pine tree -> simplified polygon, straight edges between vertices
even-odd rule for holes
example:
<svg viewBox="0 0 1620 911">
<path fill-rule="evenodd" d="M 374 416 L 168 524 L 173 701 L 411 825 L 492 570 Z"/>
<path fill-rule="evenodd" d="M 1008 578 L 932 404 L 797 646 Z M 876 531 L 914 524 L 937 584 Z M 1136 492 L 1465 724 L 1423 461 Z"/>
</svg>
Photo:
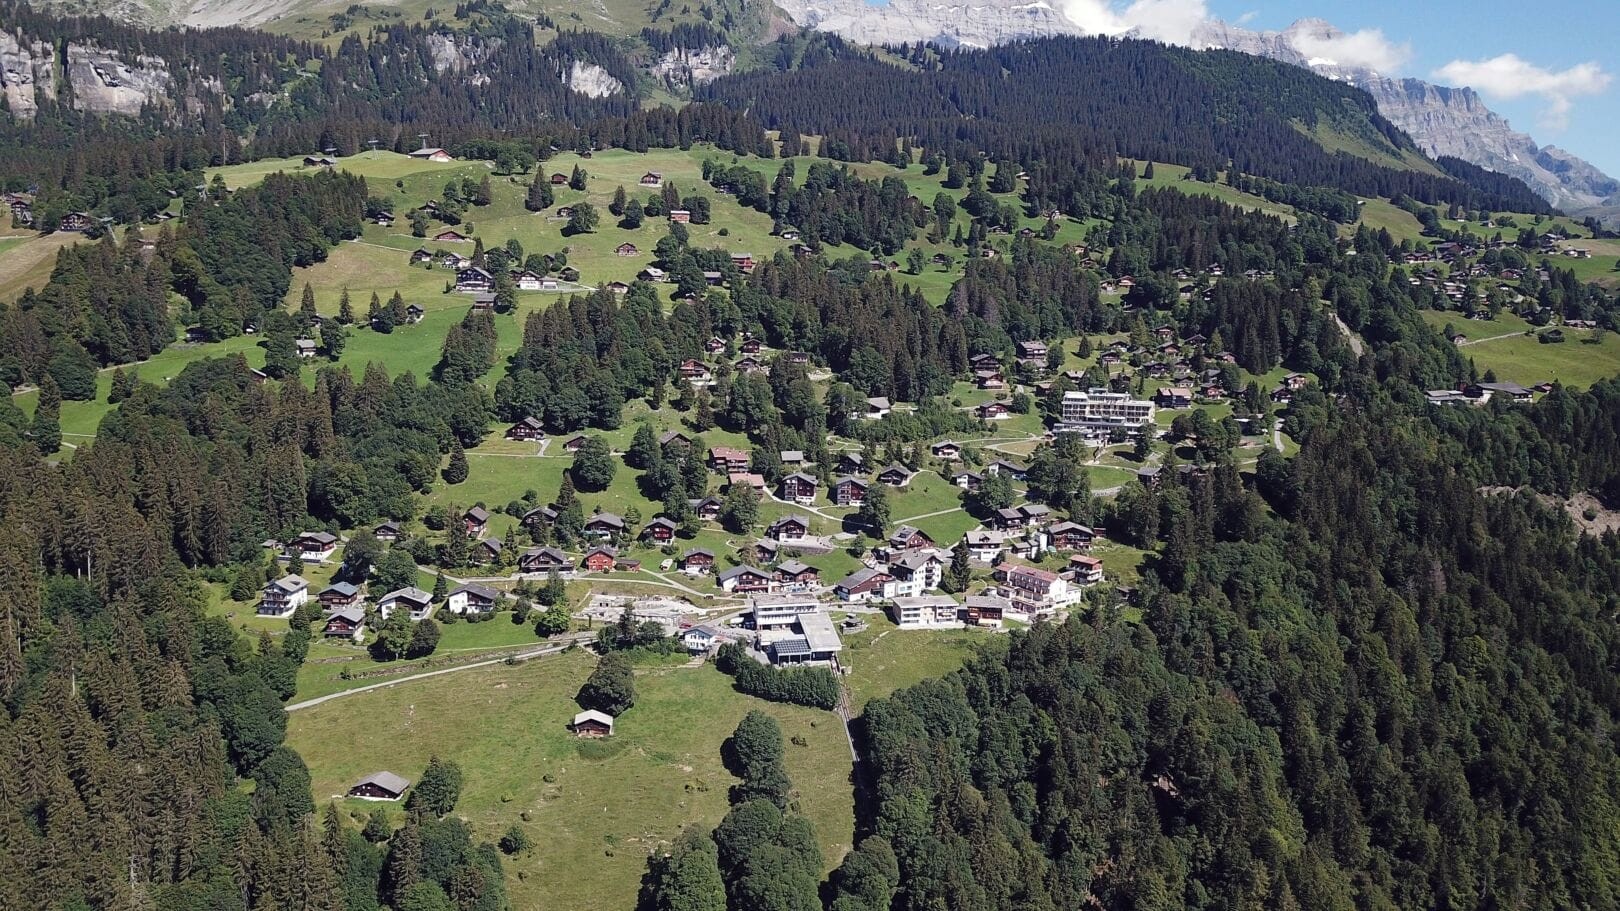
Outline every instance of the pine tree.
<svg viewBox="0 0 1620 911">
<path fill-rule="evenodd" d="M 587 174 L 578 164 L 574 164 L 568 183 L 571 190 L 582 191 L 586 190 L 587 184 Z"/>
<path fill-rule="evenodd" d="M 452 440 L 452 447 L 448 463 L 442 473 L 444 480 L 448 483 L 453 485 L 465 482 L 470 474 L 470 469 L 465 452 L 459 440 Z"/>
<path fill-rule="evenodd" d="M 608 207 L 610 213 L 616 217 L 620 217 L 625 214 L 627 203 L 627 194 L 624 187 L 621 185 L 617 187 Z"/>
<path fill-rule="evenodd" d="M 262 567 L 256 562 L 248 562 L 239 567 L 234 575 L 232 585 L 229 593 L 232 600 L 239 602 L 247 602 L 253 600 L 257 595 L 264 582 Z"/>
<path fill-rule="evenodd" d="M 298 324 L 301 329 L 307 330 L 318 321 L 318 313 L 312 286 L 306 282 L 303 288 L 298 313 Z"/>
<path fill-rule="evenodd" d="M 941 588 L 948 593 L 956 594 L 966 591 L 971 581 L 971 573 L 970 556 L 965 539 L 959 541 L 952 549 L 952 558 L 942 580 Z"/>
<path fill-rule="evenodd" d="M 432 599 L 435 603 L 444 603 L 448 594 L 448 587 L 447 578 L 445 574 L 442 572 L 435 574 L 435 581 L 431 595 Z"/>
<path fill-rule="evenodd" d="M 113 374 L 108 399 L 109 404 L 117 404 L 129 398 L 138 384 L 138 377 L 133 367 L 127 370 L 123 367 L 118 367 Z"/>
<path fill-rule="evenodd" d="M 338 322 L 344 325 L 352 325 L 355 321 L 355 315 L 351 299 L 348 288 L 344 287 L 341 293 L 337 318 Z"/>
<path fill-rule="evenodd" d="M 555 202 L 548 178 L 542 173 L 538 173 L 528 189 L 525 202 L 525 208 L 532 212 L 538 212 L 548 208 Z"/>
<path fill-rule="evenodd" d="M 338 360 L 347 346 L 348 331 L 342 321 L 330 320 L 321 323 L 320 334 L 321 345 L 330 360 Z"/>
<path fill-rule="evenodd" d="M 38 405 L 30 426 L 29 435 L 41 452 L 47 455 L 53 454 L 61 448 L 62 436 L 60 425 L 60 415 L 61 397 L 59 389 L 54 380 L 47 374 L 40 384 Z"/>
</svg>

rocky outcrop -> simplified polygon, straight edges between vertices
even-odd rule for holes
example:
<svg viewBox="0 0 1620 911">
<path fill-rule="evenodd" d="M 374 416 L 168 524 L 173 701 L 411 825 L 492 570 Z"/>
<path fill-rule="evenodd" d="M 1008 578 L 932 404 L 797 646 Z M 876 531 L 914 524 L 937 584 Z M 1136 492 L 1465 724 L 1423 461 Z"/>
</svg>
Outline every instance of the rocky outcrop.
<svg viewBox="0 0 1620 911">
<path fill-rule="evenodd" d="M 0 33 L 0 74 L 9 111 L 21 120 L 32 119 L 42 100 L 59 100 L 67 96 L 76 110 L 99 114 L 138 115 L 145 106 L 166 107 L 174 104 L 173 80 L 166 60 L 143 54 L 127 61 L 117 52 L 103 49 L 92 42 L 67 44 L 62 81 L 57 81 L 54 52 L 46 42 L 20 40 L 9 33 Z M 219 92 L 220 85 L 202 82 L 194 90 Z"/>
<path fill-rule="evenodd" d="M 666 53 L 650 67 L 651 74 L 671 84 L 685 86 L 701 85 L 731 73 L 735 65 L 735 54 L 729 46 L 696 48 L 677 48 Z"/>
<path fill-rule="evenodd" d="M 864 0 L 777 0 L 776 5 L 802 26 L 835 33 L 860 43 L 932 42 L 943 47 L 985 47 L 1033 37 L 1082 34 L 1081 29 L 1046 2 L 1021 0 L 980 0 L 972 5 L 934 2 L 930 0 L 891 0 L 880 6 Z"/>
<path fill-rule="evenodd" d="M 40 97 L 55 99 L 56 91 L 52 48 L 43 41 L 21 41 L 11 34 L 0 31 L 0 79 L 8 109 L 20 119 L 31 119 L 37 111 Z"/>
<path fill-rule="evenodd" d="M 146 104 L 164 106 L 171 103 L 172 78 L 165 60 L 154 56 L 142 55 L 127 63 L 117 52 L 103 50 L 92 44 L 87 45 L 74 43 L 67 47 L 66 75 L 72 87 L 73 106 L 79 110 L 101 114 L 138 115 Z"/>
<path fill-rule="evenodd" d="M 592 98 L 603 98 L 619 94 L 624 91 L 624 85 L 599 65 L 576 60 L 571 62 L 562 77 L 564 84 L 574 91 Z"/>
</svg>

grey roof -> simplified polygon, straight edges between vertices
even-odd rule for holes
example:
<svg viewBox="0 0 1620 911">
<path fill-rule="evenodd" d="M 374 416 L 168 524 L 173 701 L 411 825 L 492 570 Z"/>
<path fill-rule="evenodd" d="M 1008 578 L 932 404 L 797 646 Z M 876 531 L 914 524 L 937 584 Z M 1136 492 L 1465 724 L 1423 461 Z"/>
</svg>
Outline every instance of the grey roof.
<svg viewBox="0 0 1620 911">
<path fill-rule="evenodd" d="M 290 574 L 270 583 L 267 587 L 271 586 L 276 587 L 288 592 L 296 592 L 308 588 L 308 581 L 299 576 Z"/>
<path fill-rule="evenodd" d="M 910 551 L 893 561 L 893 565 L 898 565 L 910 571 L 920 570 L 930 562 L 942 562 L 938 556 L 932 553 L 914 550 Z"/>
<path fill-rule="evenodd" d="M 891 463 L 879 472 L 880 475 L 895 472 L 900 472 L 909 477 L 914 473 L 911 469 L 898 463 Z"/>
<path fill-rule="evenodd" d="M 850 589 L 863 584 L 880 574 L 880 571 L 872 568 L 863 568 L 852 573 L 837 584 L 838 588 Z"/>
<path fill-rule="evenodd" d="M 763 578 L 768 578 L 768 574 L 757 568 L 746 565 L 740 565 L 721 572 L 718 577 L 720 581 L 729 581 L 730 579 L 738 577 L 746 573 L 750 573 Z"/>
<path fill-rule="evenodd" d="M 782 563 L 778 566 L 778 571 L 790 575 L 798 575 L 807 571 L 816 572 L 815 568 L 798 560 L 789 560 Z"/>
<path fill-rule="evenodd" d="M 335 594 L 345 598 L 352 597 L 358 593 L 358 588 L 353 584 L 346 582 L 336 582 L 321 591 L 319 596 L 324 596 L 329 593 Z"/>
<path fill-rule="evenodd" d="M 528 560 L 538 557 L 543 557 L 556 564 L 565 564 L 569 562 L 566 554 L 556 548 L 548 547 L 535 547 L 525 551 L 520 556 L 519 560 Z"/>
<path fill-rule="evenodd" d="M 682 560 L 689 559 L 696 555 L 706 555 L 712 559 L 716 556 L 713 551 L 706 548 L 692 548 L 683 553 Z"/>
<path fill-rule="evenodd" d="M 779 455 L 780 459 L 785 463 L 800 463 L 805 461 L 805 455 L 803 451 L 799 450 L 782 450 Z"/>
<path fill-rule="evenodd" d="M 814 486 L 819 486 L 819 480 L 812 475 L 802 472 L 795 472 L 784 477 L 783 481 L 794 480 Z"/>
<path fill-rule="evenodd" d="M 490 513 L 482 507 L 475 506 L 464 513 L 464 518 L 470 519 L 476 522 L 487 522 L 490 517 Z"/>
<path fill-rule="evenodd" d="M 857 477 L 851 476 L 842 476 L 835 480 L 834 487 L 848 483 L 852 483 L 866 489 L 870 486 L 869 482 Z"/>
<path fill-rule="evenodd" d="M 357 625 L 363 622 L 365 618 L 365 609 L 358 607 L 350 607 L 334 612 L 328 619 L 328 624 L 333 620 L 341 619 L 353 624 Z"/>
<path fill-rule="evenodd" d="M 790 514 L 782 517 L 776 520 L 770 525 L 768 530 L 774 530 L 791 522 L 799 524 L 808 530 L 809 526 L 809 518 L 802 514 Z"/>
<path fill-rule="evenodd" d="M 573 724 L 576 726 L 585 721 L 595 721 L 604 724 L 612 729 L 615 720 L 612 716 L 600 711 L 592 709 L 587 709 L 576 714 L 573 718 Z"/>
<path fill-rule="evenodd" d="M 334 544 L 338 542 L 338 537 L 326 531 L 316 531 L 314 532 L 305 532 L 299 535 L 297 540 L 303 540 L 307 539 L 322 544 Z"/>
<path fill-rule="evenodd" d="M 502 592 L 474 583 L 466 583 L 453 590 L 448 594 L 468 593 L 475 596 L 493 601 L 498 601 L 505 597 Z"/>
<path fill-rule="evenodd" d="M 585 523 L 587 527 L 593 524 L 603 524 L 620 527 L 624 527 L 625 523 L 622 517 L 608 512 L 601 512 L 590 516 Z"/>
<path fill-rule="evenodd" d="M 431 594 L 413 586 L 409 586 L 386 594 L 380 601 L 401 600 L 424 604 L 429 604 L 432 600 Z"/>
<path fill-rule="evenodd" d="M 890 537 L 890 542 L 902 542 L 907 541 L 914 536 L 918 534 L 922 534 L 927 537 L 926 533 L 915 527 L 910 525 L 899 525 Z"/>
<path fill-rule="evenodd" d="M 363 779 L 357 783 L 356 787 L 369 784 L 377 786 L 396 794 L 403 793 L 410 784 L 409 780 L 389 771 L 379 771 Z"/>
<path fill-rule="evenodd" d="M 967 607 L 976 609 L 989 608 L 1006 610 L 1011 608 L 1011 602 L 1002 597 L 990 595 L 970 595 L 965 598 L 965 603 Z"/>
<path fill-rule="evenodd" d="M 816 652 L 835 652 L 841 650 L 842 645 L 830 617 L 825 612 L 815 611 L 798 614 L 798 624 L 811 651 Z"/>
</svg>

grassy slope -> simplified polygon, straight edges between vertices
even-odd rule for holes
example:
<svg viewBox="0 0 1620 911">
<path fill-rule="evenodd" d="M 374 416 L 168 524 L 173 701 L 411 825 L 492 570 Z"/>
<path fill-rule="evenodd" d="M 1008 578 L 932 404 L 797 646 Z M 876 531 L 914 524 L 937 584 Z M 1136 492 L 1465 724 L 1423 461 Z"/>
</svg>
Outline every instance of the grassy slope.
<svg viewBox="0 0 1620 911">
<path fill-rule="evenodd" d="M 522 815 L 538 849 L 507 861 L 513 907 L 619 911 L 631 907 L 649 853 L 691 824 L 713 827 L 727 809 L 727 789 L 736 781 L 721 765 L 721 745 L 748 709 L 761 708 L 777 718 L 790 742 L 787 763 L 802 808 L 815 825 L 828 867 L 835 865 L 854 837 L 850 753 L 837 717 L 828 712 L 766 703 L 735 693 L 728 679 L 711 668 L 655 666 L 637 671 L 637 704 L 620 718 L 609 759 L 584 759 L 565 726 L 577 708 L 572 699 L 590 671 L 592 659 L 582 652 L 516 666 L 467 671 L 434 682 L 371 692 L 297 713 L 290 718 L 289 741 L 309 762 L 318 801 L 339 795 L 356 779 L 382 768 L 415 778 L 433 754 L 456 758 L 467 778 L 458 812 L 469 820 L 480 839 L 495 839 Z M 344 800 L 344 808 L 363 815 L 376 805 Z"/>
</svg>

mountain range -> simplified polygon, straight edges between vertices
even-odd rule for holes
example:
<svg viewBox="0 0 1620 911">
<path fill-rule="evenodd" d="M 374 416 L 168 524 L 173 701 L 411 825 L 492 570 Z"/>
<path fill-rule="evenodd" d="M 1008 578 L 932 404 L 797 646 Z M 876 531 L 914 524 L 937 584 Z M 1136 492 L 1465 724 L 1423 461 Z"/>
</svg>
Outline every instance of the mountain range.
<svg viewBox="0 0 1620 911">
<path fill-rule="evenodd" d="M 1542 146 L 1527 134 L 1514 130 L 1506 119 L 1488 108 L 1473 89 L 1441 86 L 1412 78 L 1394 78 L 1364 67 L 1341 66 L 1338 61 L 1311 55 L 1305 49 L 1330 45 L 1344 33 L 1321 19 L 1301 19 L 1282 31 L 1254 31 L 1212 19 L 1198 25 L 1188 43 L 1194 49 L 1229 49 L 1296 65 L 1365 90 L 1374 98 L 1381 114 L 1410 135 L 1430 156 L 1451 156 L 1522 180 L 1547 201 L 1574 214 L 1592 214 L 1610 220 L 1620 220 L 1620 182 L 1573 154 L 1553 146 Z M 800 26 L 837 33 L 848 39 L 868 44 L 893 44 L 923 41 L 946 47 L 985 47 L 1028 38 L 1086 33 L 1057 8 L 1039 0 L 980 0 L 972 4 L 936 2 L 932 0 L 891 0 L 880 6 L 864 0 L 776 0 L 777 5 Z"/>
</svg>

